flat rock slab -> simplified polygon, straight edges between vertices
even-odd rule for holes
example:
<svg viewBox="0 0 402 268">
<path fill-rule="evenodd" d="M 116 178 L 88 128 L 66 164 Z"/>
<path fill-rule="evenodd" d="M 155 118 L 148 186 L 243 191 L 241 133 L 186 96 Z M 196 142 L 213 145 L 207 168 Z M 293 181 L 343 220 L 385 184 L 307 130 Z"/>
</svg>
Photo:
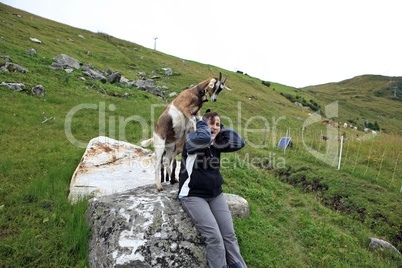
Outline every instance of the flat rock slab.
<svg viewBox="0 0 402 268">
<path fill-rule="evenodd" d="M 89 196 L 95 197 L 123 192 L 136 187 L 151 184 L 155 185 L 154 171 L 155 156 L 153 151 L 125 142 L 116 140 L 106 137 L 97 137 L 90 141 L 82 158 L 71 179 L 69 199 L 74 203 L 81 198 Z"/>
</svg>

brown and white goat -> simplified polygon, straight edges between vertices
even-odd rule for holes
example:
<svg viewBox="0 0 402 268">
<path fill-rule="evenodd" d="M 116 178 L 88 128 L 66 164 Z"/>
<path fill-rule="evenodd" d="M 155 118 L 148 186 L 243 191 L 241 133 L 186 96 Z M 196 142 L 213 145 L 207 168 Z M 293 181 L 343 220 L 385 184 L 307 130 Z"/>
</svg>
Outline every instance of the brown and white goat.
<svg viewBox="0 0 402 268">
<path fill-rule="evenodd" d="M 163 165 L 167 171 L 170 178 L 172 173 L 171 165 L 172 161 L 172 157 L 177 155 L 182 150 L 184 143 L 184 139 L 187 131 L 192 127 L 196 130 L 196 119 L 201 120 L 202 118 L 199 112 L 204 102 L 208 100 L 206 95 L 207 91 L 212 102 L 216 102 L 219 94 L 223 89 L 231 90 L 225 86 L 227 75 L 223 82 L 221 72 L 219 78 L 209 78 L 198 84 L 181 92 L 165 109 L 160 116 L 154 128 L 153 136 L 149 139 L 141 142 L 141 147 L 148 147 L 153 141 L 154 145 L 156 158 L 155 167 L 155 181 L 158 191 L 163 190 L 161 183 L 160 172 L 163 157 Z"/>
</svg>

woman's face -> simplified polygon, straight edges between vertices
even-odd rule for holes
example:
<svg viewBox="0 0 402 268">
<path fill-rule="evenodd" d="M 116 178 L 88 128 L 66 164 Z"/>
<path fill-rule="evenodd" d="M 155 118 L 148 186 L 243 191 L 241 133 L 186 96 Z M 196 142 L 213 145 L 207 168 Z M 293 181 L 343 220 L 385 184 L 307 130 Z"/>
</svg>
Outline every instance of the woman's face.
<svg viewBox="0 0 402 268">
<path fill-rule="evenodd" d="M 217 116 L 216 115 L 214 119 L 214 123 L 212 123 L 213 120 L 210 119 L 207 123 L 211 130 L 212 139 L 216 139 L 215 138 L 220 131 L 221 122 L 219 117 Z"/>
</svg>

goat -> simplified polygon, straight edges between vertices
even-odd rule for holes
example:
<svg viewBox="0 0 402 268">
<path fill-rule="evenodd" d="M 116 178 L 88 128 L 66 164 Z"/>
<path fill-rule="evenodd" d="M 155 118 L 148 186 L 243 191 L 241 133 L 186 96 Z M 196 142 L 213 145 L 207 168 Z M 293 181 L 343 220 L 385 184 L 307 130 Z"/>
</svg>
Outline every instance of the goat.
<svg viewBox="0 0 402 268">
<path fill-rule="evenodd" d="M 172 171 L 170 165 L 172 161 L 172 157 L 177 155 L 184 145 L 175 146 L 183 140 L 183 145 L 186 132 L 192 127 L 196 130 L 196 120 L 203 120 L 199 112 L 205 101 L 209 101 L 206 95 L 207 91 L 212 102 L 216 102 L 219 94 L 223 89 L 232 90 L 225 86 L 226 78 L 222 83 L 222 72 L 218 78 L 209 78 L 198 84 L 181 92 L 165 109 L 160 116 L 154 128 L 153 136 L 149 139 L 141 142 L 141 147 L 146 147 L 154 143 L 156 159 L 155 177 L 155 181 L 158 191 L 162 191 L 161 179 L 159 178 L 161 165 L 163 156 L 163 165 L 171 178 Z"/>
</svg>

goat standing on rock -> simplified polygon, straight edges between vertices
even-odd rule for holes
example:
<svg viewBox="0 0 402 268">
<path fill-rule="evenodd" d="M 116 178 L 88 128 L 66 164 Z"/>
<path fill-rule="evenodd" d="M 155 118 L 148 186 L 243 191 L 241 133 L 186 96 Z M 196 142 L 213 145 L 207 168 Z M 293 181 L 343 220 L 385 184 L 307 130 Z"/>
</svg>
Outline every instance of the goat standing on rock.
<svg viewBox="0 0 402 268">
<path fill-rule="evenodd" d="M 223 89 L 231 90 L 225 86 L 226 78 L 222 83 L 222 72 L 218 78 L 210 78 L 196 85 L 181 92 L 165 109 L 162 113 L 157 122 L 154 129 L 153 136 L 149 139 L 141 142 L 141 147 L 148 147 L 152 142 L 154 143 L 156 159 L 155 170 L 155 181 L 158 191 L 163 191 L 161 183 L 160 172 L 162 158 L 163 156 L 163 165 L 166 169 L 170 178 L 172 173 L 171 165 L 172 159 L 175 159 L 178 153 L 182 151 L 185 136 L 191 127 L 196 128 L 196 120 L 203 120 L 199 112 L 204 102 L 208 101 L 206 94 L 208 92 L 212 102 L 216 102 L 219 94 Z"/>
</svg>

